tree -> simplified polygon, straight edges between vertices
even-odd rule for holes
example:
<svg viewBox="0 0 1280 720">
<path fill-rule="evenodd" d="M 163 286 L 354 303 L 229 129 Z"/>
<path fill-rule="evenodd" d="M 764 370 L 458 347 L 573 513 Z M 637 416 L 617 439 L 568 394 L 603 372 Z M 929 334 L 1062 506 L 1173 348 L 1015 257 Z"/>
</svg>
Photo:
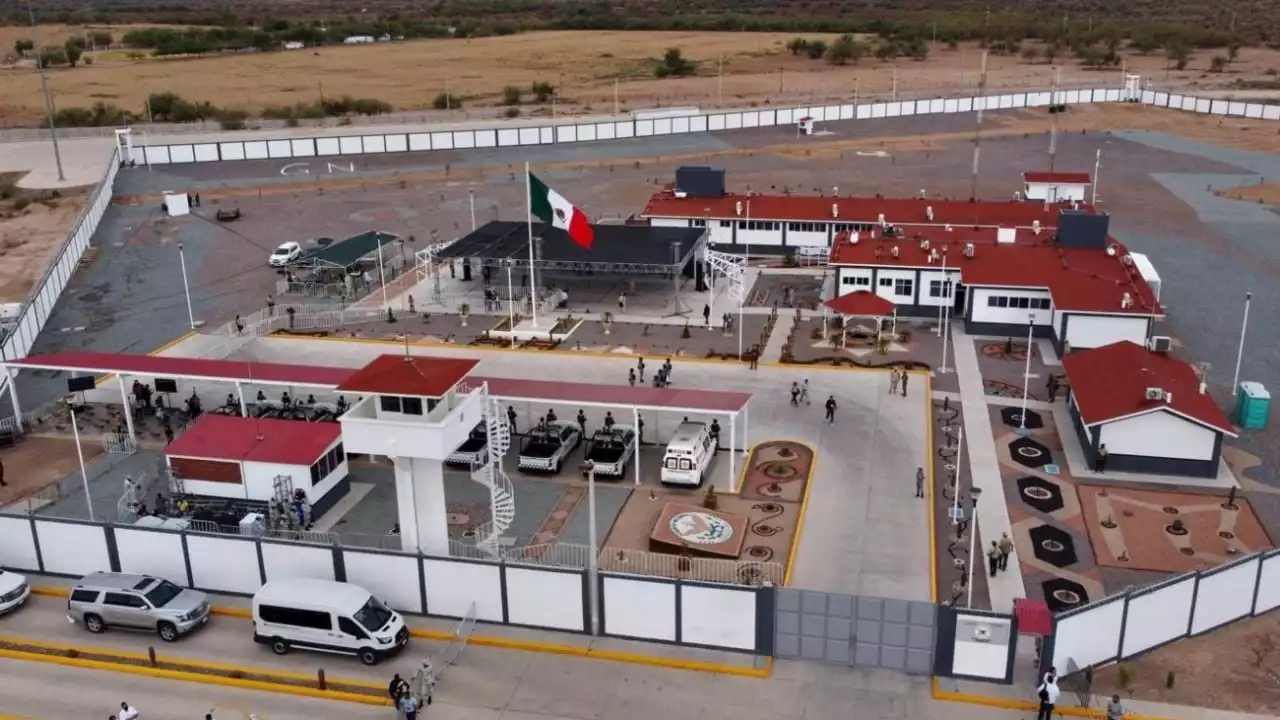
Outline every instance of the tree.
<svg viewBox="0 0 1280 720">
<path fill-rule="evenodd" d="M 679 48 L 668 48 L 654 70 L 655 77 L 684 76 L 693 74 L 697 66 L 684 58 Z"/>
<path fill-rule="evenodd" d="M 450 109 L 457 109 L 462 107 L 461 103 L 458 97 L 447 93 L 439 93 L 433 101 L 433 108 L 441 110 Z"/>
<path fill-rule="evenodd" d="M 49 67 L 67 64 L 67 58 L 64 48 L 58 47 L 45 47 L 40 52 L 39 62 L 42 67 Z"/>
<path fill-rule="evenodd" d="M 520 105 L 523 93 L 520 87 L 509 85 L 502 90 L 502 104 L 509 106 Z"/>
<path fill-rule="evenodd" d="M 927 59 L 930 50 L 929 45 L 922 37 L 916 36 L 909 41 L 906 48 L 906 54 L 912 59 L 916 61 L 922 61 Z"/>
<path fill-rule="evenodd" d="M 1239 40 L 1233 39 L 1227 44 L 1227 58 L 1229 62 L 1235 62 L 1238 58 L 1241 47 L 1241 44 Z"/>
<path fill-rule="evenodd" d="M 805 51 L 810 59 L 822 59 L 827 51 L 828 47 L 826 43 L 822 41 L 811 41 L 806 46 Z"/>
<path fill-rule="evenodd" d="M 544 82 L 536 82 L 531 85 L 531 90 L 537 103 L 546 103 L 555 93 L 555 89 L 551 84 Z"/>
<path fill-rule="evenodd" d="M 1221 55 L 1216 55 L 1211 60 L 1209 70 L 1210 72 L 1219 73 L 1223 72 L 1228 64 L 1228 57 Z"/>
<path fill-rule="evenodd" d="M 69 38 L 64 45 L 64 51 L 67 62 L 73 67 L 78 63 L 83 53 L 83 48 L 81 43 L 74 42 L 78 38 Z"/>
<path fill-rule="evenodd" d="M 810 44 L 809 41 L 803 38 L 797 37 L 789 41 L 786 46 L 787 49 L 792 55 L 797 56 L 807 51 Z"/>
<path fill-rule="evenodd" d="M 29 39 L 19 39 L 15 41 L 14 46 L 15 51 L 18 56 L 23 56 L 26 52 L 34 49 L 34 42 Z"/>
<path fill-rule="evenodd" d="M 826 56 L 827 62 L 833 65 L 844 65 L 851 62 L 856 64 L 865 53 L 865 47 L 856 41 L 853 35 L 846 33 L 838 38 L 828 49 Z"/>
<path fill-rule="evenodd" d="M 1187 66 L 1191 57 L 1191 50 L 1184 44 L 1177 42 L 1168 49 L 1167 55 L 1168 59 L 1174 63 L 1177 70 L 1184 70 Z"/>
<path fill-rule="evenodd" d="M 882 62 L 887 62 L 896 59 L 899 54 L 899 49 L 896 43 L 892 42 L 884 42 L 877 47 L 875 51 L 876 58 Z"/>
<path fill-rule="evenodd" d="M 100 31 L 95 31 L 91 33 L 91 38 L 94 46 L 100 48 L 108 47 L 113 44 L 114 38 L 110 32 Z"/>
<path fill-rule="evenodd" d="M 1042 53 L 1045 60 L 1048 64 L 1053 64 L 1058 54 L 1059 50 L 1057 43 L 1051 43 L 1044 48 Z"/>
<path fill-rule="evenodd" d="M 1160 41 L 1152 31 L 1144 29 L 1132 35 L 1129 43 L 1130 47 L 1136 50 L 1143 55 L 1149 54 L 1160 47 Z"/>
<path fill-rule="evenodd" d="M 1030 64 L 1034 64 L 1040 58 L 1041 54 L 1040 50 L 1036 47 L 1032 46 L 1028 46 L 1022 50 L 1021 56 L 1023 60 Z"/>
</svg>

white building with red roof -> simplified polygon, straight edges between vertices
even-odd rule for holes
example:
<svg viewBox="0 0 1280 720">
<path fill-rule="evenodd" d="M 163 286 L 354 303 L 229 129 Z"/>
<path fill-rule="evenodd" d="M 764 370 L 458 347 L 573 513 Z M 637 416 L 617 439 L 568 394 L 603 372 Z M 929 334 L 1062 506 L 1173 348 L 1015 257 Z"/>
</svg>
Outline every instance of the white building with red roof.
<svg viewBox="0 0 1280 720">
<path fill-rule="evenodd" d="M 1024 172 L 1023 177 L 1024 188 L 1021 194 L 1025 200 L 1048 202 L 1084 202 L 1092 181 L 1089 173 L 1069 172 Z"/>
<path fill-rule="evenodd" d="M 1089 465 L 1095 468 L 1104 447 L 1106 459 L 1101 470 L 1217 478 L 1224 437 L 1237 437 L 1234 428 L 1207 390 L 1192 366 L 1164 352 L 1153 351 L 1133 342 L 1119 342 L 1063 357 L 1063 366 L 1070 383 L 1069 405 L 1074 427 Z"/>
</svg>

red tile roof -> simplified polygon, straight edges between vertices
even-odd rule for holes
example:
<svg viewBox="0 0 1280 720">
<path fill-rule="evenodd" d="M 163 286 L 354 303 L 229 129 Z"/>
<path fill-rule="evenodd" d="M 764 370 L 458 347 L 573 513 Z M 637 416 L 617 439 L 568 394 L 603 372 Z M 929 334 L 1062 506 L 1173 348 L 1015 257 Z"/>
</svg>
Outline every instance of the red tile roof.
<svg viewBox="0 0 1280 720">
<path fill-rule="evenodd" d="M 411 355 L 407 356 L 388 354 L 380 356 L 341 382 L 337 390 L 350 392 L 428 397 L 442 397 L 468 375 L 479 362 L 473 359 Z"/>
<path fill-rule="evenodd" d="M 671 190 L 653 195 L 642 212 L 643 217 L 734 219 L 852 223 L 876 223 L 882 213 L 889 224 L 981 225 L 985 226 L 1030 227 L 1036 220 L 1046 227 L 1056 227 L 1059 211 L 1066 206 L 1022 201 L 980 201 L 903 198 L 862 198 L 804 195 L 728 195 L 716 198 L 694 197 L 677 198 Z M 736 212 L 738 202 L 743 203 L 743 213 Z M 927 208 L 933 209 L 933 219 L 929 220 Z M 836 217 L 832 213 L 833 204 L 836 208 Z"/>
<path fill-rule="evenodd" d="M 838 314 L 853 317 L 883 317 L 891 315 L 896 311 L 896 305 L 893 301 L 866 290 L 858 290 L 826 301 L 825 305 Z"/>
<path fill-rule="evenodd" d="M 1200 380 L 1190 365 L 1167 354 L 1155 353 L 1128 340 L 1100 347 L 1069 354 L 1062 361 L 1080 415 L 1086 424 L 1093 425 L 1158 410 L 1167 410 L 1235 437 L 1234 429 L 1210 395 L 1199 391 Z M 1146 388 L 1159 388 L 1172 395 L 1171 402 L 1146 400 Z"/>
<path fill-rule="evenodd" d="M 643 410 L 665 410 L 720 413 L 741 411 L 750 399 L 752 394 L 742 392 L 638 386 L 477 377 L 473 376 L 466 379 L 463 386 L 469 390 L 478 389 L 482 383 L 488 383 L 490 395 L 504 398 L 572 404 L 633 406 Z M 626 422 L 624 415 L 619 422 Z M 679 369 L 674 372 L 678 378 Z"/>
<path fill-rule="evenodd" d="M 353 371 L 349 368 L 172 357 L 77 351 L 66 351 L 28 356 L 18 360 L 8 360 L 9 364 L 23 367 L 76 371 L 98 374 L 115 373 L 179 379 L 228 381 L 241 380 L 258 384 L 273 384 L 331 388 L 350 376 Z"/>
<path fill-rule="evenodd" d="M 1027 172 L 1023 173 L 1023 182 L 1032 183 L 1069 184 L 1078 184 L 1087 185 L 1091 183 L 1091 176 L 1087 173 L 1063 172 Z"/>
<path fill-rule="evenodd" d="M 165 455 L 217 460 L 274 463 L 308 467 L 324 454 L 341 436 L 341 425 L 337 423 L 309 422 L 290 420 L 228 416 L 204 414 L 165 449 Z"/>
<path fill-rule="evenodd" d="M 951 232 L 932 226 L 900 226 L 905 234 L 901 237 L 886 239 L 861 234 L 859 242 L 852 243 L 852 233 L 842 232 L 833 242 L 829 263 L 837 265 L 940 269 L 945 254 L 948 269 L 957 269 L 965 286 L 981 286 L 1041 288 L 1049 290 L 1055 308 L 1066 311 L 1148 315 L 1160 313 L 1154 294 L 1133 264 L 1126 265 L 1121 259 L 1129 252 L 1121 243 L 1110 241 L 1117 251 L 1114 257 L 1103 250 L 1062 248 L 1053 242 L 1051 232 L 1016 231 L 1014 243 L 997 243 L 997 229 L 991 228 L 955 227 Z M 964 257 L 964 248 L 969 242 L 975 246 L 974 258 Z M 1121 308 L 1124 294 L 1130 294 L 1132 305 L 1127 309 Z M 938 250 L 940 259 L 930 263 L 929 258 L 933 250 Z M 921 242 L 929 240 L 929 250 L 922 249 Z M 892 257 L 893 247 L 899 248 L 899 257 Z"/>
</svg>

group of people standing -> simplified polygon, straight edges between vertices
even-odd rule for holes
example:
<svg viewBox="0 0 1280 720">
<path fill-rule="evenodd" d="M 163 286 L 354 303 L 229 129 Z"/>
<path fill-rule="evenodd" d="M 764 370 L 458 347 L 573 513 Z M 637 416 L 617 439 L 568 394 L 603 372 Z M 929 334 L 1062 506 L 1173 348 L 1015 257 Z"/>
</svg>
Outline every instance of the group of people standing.
<svg viewBox="0 0 1280 720">
<path fill-rule="evenodd" d="M 908 394 L 908 383 L 910 375 L 905 368 L 897 367 L 891 368 L 890 377 L 889 394 L 896 394 L 900 391 L 901 396 L 905 398 Z"/>
</svg>

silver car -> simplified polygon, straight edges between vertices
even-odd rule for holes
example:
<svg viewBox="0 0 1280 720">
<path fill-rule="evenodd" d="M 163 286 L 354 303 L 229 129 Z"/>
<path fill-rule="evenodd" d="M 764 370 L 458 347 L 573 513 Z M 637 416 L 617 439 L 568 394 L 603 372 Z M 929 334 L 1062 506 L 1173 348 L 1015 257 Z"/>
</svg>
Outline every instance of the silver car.
<svg viewBox="0 0 1280 720">
<path fill-rule="evenodd" d="M 157 632 L 164 641 L 172 642 L 207 623 L 212 607 L 207 595 L 199 591 L 183 588 L 163 579 L 142 575 L 102 572 L 86 576 L 72 588 L 68 602 L 68 621 L 82 624 L 89 632 L 100 633 L 111 627 Z"/>
</svg>

